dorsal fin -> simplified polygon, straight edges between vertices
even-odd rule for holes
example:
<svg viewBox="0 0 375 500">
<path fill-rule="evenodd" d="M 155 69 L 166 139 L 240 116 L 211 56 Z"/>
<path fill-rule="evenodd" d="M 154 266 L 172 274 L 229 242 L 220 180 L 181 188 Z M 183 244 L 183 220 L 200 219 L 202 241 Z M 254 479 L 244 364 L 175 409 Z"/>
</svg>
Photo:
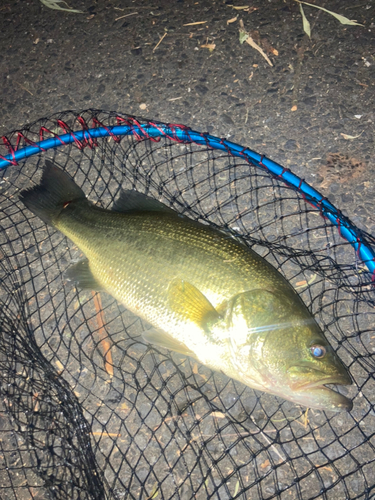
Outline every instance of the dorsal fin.
<svg viewBox="0 0 375 500">
<path fill-rule="evenodd" d="M 160 212 L 172 214 L 178 216 L 177 212 L 176 212 L 161 202 L 145 195 L 134 190 L 122 190 L 119 196 L 114 203 L 113 210 L 119 212 L 133 212 L 137 211 Z"/>
</svg>

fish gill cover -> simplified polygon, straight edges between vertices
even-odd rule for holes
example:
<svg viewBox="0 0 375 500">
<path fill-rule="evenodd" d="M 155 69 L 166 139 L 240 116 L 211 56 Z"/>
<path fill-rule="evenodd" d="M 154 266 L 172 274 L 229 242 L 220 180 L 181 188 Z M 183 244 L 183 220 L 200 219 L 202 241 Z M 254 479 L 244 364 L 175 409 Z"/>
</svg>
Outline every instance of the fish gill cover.
<svg viewBox="0 0 375 500">
<path fill-rule="evenodd" d="M 66 112 L 38 121 L 2 138 L 0 193 L 0 282 L 0 362 L 1 384 L 0 441 L 0 497 L 6 499 L 221 499 L 372 499 L 375 493 L 375 359 L 373 255 L 374 237 L 358 229 L 318 193 L 288 171 L 252 151 L 179 125 L 167 125 L 121 114 L 89 110 L 78 113 Z M 39 183 L 46 158 L 70 174 L 91 201 L 110 209 L 122 189 L 135 189 L 200 222 L 213 224 L 235 235 L 275 266 L 298 292 L 348 370 L 355 384 L 339 390 L 354 402 L 352 412 L 336 413 L 305 409 L 283 399 L 251 389 L 188 358 L 145 343 L 141 335 L 147 325 L 107 294 L 80 290 L 67 282 L 64 272 L 83 255 L 66 237 L 30 213 L 19 200 L 19 191 Z"/>
</svg>

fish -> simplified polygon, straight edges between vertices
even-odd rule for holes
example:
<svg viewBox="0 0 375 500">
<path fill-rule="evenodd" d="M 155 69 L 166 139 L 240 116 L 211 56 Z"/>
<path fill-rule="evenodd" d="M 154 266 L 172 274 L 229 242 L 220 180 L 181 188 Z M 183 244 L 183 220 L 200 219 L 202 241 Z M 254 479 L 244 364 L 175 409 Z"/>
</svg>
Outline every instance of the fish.
<svg viewBox="0 0 375 500">
<path fill-rule="evenodd" d="M 352 410 L 352 401 L 328 385 L 352 385 L 351 376 L 327 340 L 321 328 L 295 290 L 279 271 L 237 237 L 222 229 L 196 221 L 171 209 L 159 201 L 134 190 L 122 190 L 111 210 L 104 209 L 91 202 L 69 174 L 47 159 L 40 183 L 21 192 L 19 198 L 31 212 L 66 236 L 82 251 L 86 258 L 68 268 L 66 278 L 75 281 L 78 288 L 107 292 L 130 311 L 150 324 L 143 334 L 144 341 L 193 358 L 206 366 L 254 389 L 275 395 L 299 405 L 321 410 L 348 411 Z"/>
</svg>

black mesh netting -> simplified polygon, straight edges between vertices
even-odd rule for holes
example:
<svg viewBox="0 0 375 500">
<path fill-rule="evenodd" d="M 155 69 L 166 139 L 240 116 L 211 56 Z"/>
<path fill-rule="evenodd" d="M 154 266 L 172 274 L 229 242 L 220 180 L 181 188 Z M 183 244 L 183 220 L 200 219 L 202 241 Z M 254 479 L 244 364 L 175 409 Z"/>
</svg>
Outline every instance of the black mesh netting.
<svg viewBox="0 0 375 500">
<path fill-rule="evenodd" d="M 47 151 L 0 171 L 1 276 L 0 357 L 1 384 L 0 435 L 0 498 L 5 499 L 222 499 L 374 499 L 375 468 L 374 295 L 370 275 L 353 250 L 330 223 L 298 193 L 260 169 L 228 153 L 203 146 L 180 143 L 164 137 L 157 142 L 128 135 L 116 141 L 112 135 L 80 150 L 78 142 Z M 210 222 L 242 236 L 245 242 L 277 267 L 295 287 L 324 330 L 329 341 L 352 374 L 355 385 L 339 389 L 355 400 L 352 413 L 332 413 L 305 409 L 270 395 L 259 393 L 210 370 L 191 359 L 144 344 L 140 335 L 145 325 L 107 294 L 78 291 L 63 278 L 65 270 L 82 255 L 64 236 L 31 214 L 18 200 L 19 189 L 38 183 L 45 158 L 49 158 L 68 171 L 90 199 L 108 208 L 122 188 L 132 188 L 156 198 L 192 218 Z M 41 128 L 47 138 L 62 133 L 58 118 L 75 131 L 84 123 L 73 113 L 65 113 L 30 125 L 20 132 L 6 135 L 11 144 L 26 145 L 38 140 Z M 116 115 L 96 112 L 97 119 L 105 126 L 116 125 Z M 93 116 L 87 112 L 80 114 L 88 124 Z M 375 241 L 370 235 L 363 234 L 369 244 Z M 0 154 L 9 153 L 5 146 Z"/>
</svg>

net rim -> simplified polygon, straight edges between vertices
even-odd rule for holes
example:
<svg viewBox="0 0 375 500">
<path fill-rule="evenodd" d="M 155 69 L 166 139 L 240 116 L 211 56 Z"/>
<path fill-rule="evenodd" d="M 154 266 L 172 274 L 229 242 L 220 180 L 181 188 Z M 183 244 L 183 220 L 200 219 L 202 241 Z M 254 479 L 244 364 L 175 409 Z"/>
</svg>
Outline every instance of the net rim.
<svg viewBox="0 0 375 500">
<path fill-rule="evenodd" d="M 81 150 L 87 147 L 94 149 L 97 139 L 111 137 L 115 142 L 119 142 L 121 137 L 128 136 L 134 136 L 138 141 L 147 140 L 157 142 L 163 137 L 182 144 L 191 143 L 227 152 L 232 156 L 242 158 L 250 164 L 266 172 L 300 194 L 306 202 L 319 210 L 321 216 L 327 219 L 337 228 L 339 235 L 351 244 L 357 255 L 367 267 L 372 276 L 372 281 L 375 281 L 375 252 L 366 239 L 365 233 L 354 224 L 324 196 L 317 191 L 302 178 L 293 173 L 290 169 L 286 168 L 263 155 L 258 153 L 251 149 L 219 137 L 196 131 L 182 124 L 172 124 L 155 121 L 120 113 L 112 113 L 108 115 L 116 119 L 117 125 L 105 125 L 96 117 L 103 111 L 89 109 L 75 113 L 75 120 L 81 129 L 73 130 L 63 121 L 57 117 L 60 113 L 50 118 L 64 133 L 58 134 L 41 125 L 39 132 L 40 141 L 34 142 L 27 138 L 22 131 L 10 132 L 17 137 L 16 144 L 12 144 L 6 135 L 1 137 L 3 143 L 9 153 L 4 156 L 0 154 L 0 170 L 4 169 L 41 152 L 75 143 L 76 147 Z M 83 115 L 88 112 L 92 114 L 90 127 Z M 54 136 L 44 140 L 45 132 Z M 20 147 L 22 139 L 28 145 Z M 36 121 L 34 125 L 40 122 Z"/>
</svg>

